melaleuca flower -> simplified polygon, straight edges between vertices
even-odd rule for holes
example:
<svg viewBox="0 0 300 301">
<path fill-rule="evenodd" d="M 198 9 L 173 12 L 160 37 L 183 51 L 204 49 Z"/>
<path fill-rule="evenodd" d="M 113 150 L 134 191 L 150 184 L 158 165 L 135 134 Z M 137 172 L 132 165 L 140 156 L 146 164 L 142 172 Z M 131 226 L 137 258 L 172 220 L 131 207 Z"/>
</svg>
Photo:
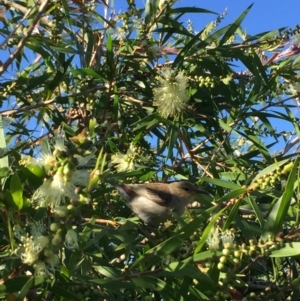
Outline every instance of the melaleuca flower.
<svg viewBox="0 0 300 301">
<path fill-rule="evenodd" d="M 235 235 L 231 232 L 231 231 L 227 230 L 226 231 L 221 233 L 220 236 L 224 247 L 225 246 L 233 246 L 234 242 Z"/>
<path fill-rule="evenodd" d="M 44 255 L 45 257 L 44 261 L 48 264 L 49 268 L 53 273 L 55 272 L 55 268 L 59 265 L 59 258 L 57 254 L 56 254 L 51 250 L 45 250 Z"/>
<path fill-rule="evenodd" d="M 133 170 L 140 165 L 150 160 L 149 156 L 145 155 L 140 147 L 138 147 L 132 143 L 131 143 L 126 153 L 127 154 L 117 153 L 113 154 L 111 158 L 111 163 L 116 165 L 115 166 L 115 167 L 118 172 L 131 171 Z"/>
<path fill-rule="evenodd" d="M 162 116 L 166 118 L 170 116 L 175 116 L 180 114 L 184 109 L 189 98 L 187 91 L 188 78 L 185 76 L 183 70 L 177 73 L 173 70 L 169 68 L 164 68 L 160 70 L 160 74 L 157 78 L 158 82 L 158 87 L 153 89 L 153 93 L 154 99 L 153 104 L 158 107 L 158 111 Z"/>
<path fill-rule="evenodd" d="M 67 149 L 65 145 L 65 135 L 63 131 L 56 133 L 54 137 L 54 141 L 53 145 L 54 149 L 54 152 L 57 151 L 65 152 Z"/>
<path fill-rule="evenodd" d="M 65 243 L 64 243 L 67 248 L 71 250 L 76 249 L 78 249 L 78 238 L 77 234 L 73 229 L 69 229 L 66 234 L 65 239 Z"/>
<path fill-rule="evenodd" d="M 46 277 L 51 276 L 51 274 L 48 269 L 45 262 L 41 260 L 37 260 L 33 265 L 33 267 L 35 271 L 35 276 L 41 276 Z"/>
<path fill-rule="evenodd" d="M 37 163 L 47 169 L 50 169 L 54 167 L 57 161 L 57 160 L 56 156 L 52 153 L 48 139 L 43 139 L 41 143 L 41 157 L 37 159 Z"/>
<path fill-rule="evenodd" d="M 66 148 L 64 144 L 65 138 L 64 134 L 62 131 L 61 133 L 57 133 L 53 138 L 52 142 L 50 142 L 48 138 L 46 138 L 42 139 L 41 144 L 41 157 L 37 158 L 33 158 L 29 156 L 22 157 L 19 163 L 26 166 L 31 165 L 38 165 L 43 167 L 47 170 L 54 168 L 58 161 L 57 154 L 58 153 L 64 151 L 66 151 Z"/>
<path fill-rule="evenodd" d="M 207 238 L 206 242 L 208 245 L 210 250 L 218 250 L 219 248 L 220 240 L 219 229 L 214 227 L 213 227 L 210 232 Z"/>
<path fill-rule="evenodd" d="M 125 154 L 118 153 L 114 154 L 113 154 L 111 159 L 111 163 L 116 165 L 116 170 L 119 172 L 130 171 L 134 169 L 134 163 L 132 159 L 127 156 L 129 155 Z"/>
<path fill-rule="evenodd" d="M 300 34 L 296 34 L 292 36 L 291 40 L 291 44 L 297 47 L 300 47 Z"/>
<path fill-rule="evenodd" d="M 17 224 L 14 228 L 14 235 L 20 241 L 19 247 L 14 251 L 21 259 L 24 264 L 32 265 L 39 259 L 39 255 L 42 250 L 48 246 L 50 241 L 48 236 L 41 235 L 45 227 L 40 223 L 32 223 L 30 233 L 24 232 L 26 231 L 19 226 Z"/>
<path fill-rule="evenodd" d="M 90 174 L 86 168 L 92 167 L 91 161 L 95 159 L 94 153 L 92 152 L 85 156 L 68 154 L 68 150 L 65 144 L 65 133 L 62 131 L 55 134 L 54 138 L 50 142 L 47 138 L 43 140 L 41 146 L 41 154 L 40 158 L 24 157 L 20 160 L 20 164 L 27 166 L 28 165 L 38 165 L 44 168 L 48 176 L 48 177 L 40 187 L 33 193 L 32 201 L 39 206 L 48 206 L 55 207 L 60 206 L 61 202 L 65 202 L 66 199 L 70 200 L 71 199 L 75 200 L 79 198 L 75 191 L 78 185 L 85 187 L 89 184 Z"/>
<path fill-rule="evenodd" d="M 37 159 L 29 157 L 25 157 L 19 162 L 24 165 L 35 164 L 43 167 L 47 173 L 48 177 L 41 186 L 37 189 L 33 195 L 32 200 L 37 205 L 42 207 L 47 206 L 55 207 L 59 206 L 67 200 L 77 200 L 79 195 L 74 192 L 78 186 L 86 187 L 88 185 L 90 178 L 90 174 L 87 169 L 88 167 L 92 167 L 91 161 L 95 160 L 94 151 L 85 156 L 68 154 L 68 150 L 65 144 L 65 137 L 64 132 L 56 133 L 51 143 L 47 138 L 42 142 L 41 149 L 41 157 Z"/>
<path fill-rule="evenodd" d="M 26 227 L 22 228 L 18 225 L 14 226 L 14 236 L 18 239 L 19 243 L 18 247 L 13 253 L 18 255 L 23 263 L 33 267 L 35 271 L 35 275 L 40 276 L 51 276 L 55 273 L 55 269 L 59 263 L 59 259 L 58 255 L 53 252 L 50 247 L 50 241 L 49 237 L 43 234 L 45 230 L 45 226 L 40 222 L 36 222 L 32 223 L 29 223 Z"/>
<path fill-rule="evenodd" d="M 75 193 L 76 187 L 78 185 L 85 187 L 89 184 L 89 172 L 86 170 L 75 170 L 69 177 L 65 176 L 61 170 L 58 170 L 54 176 L 50 179 L 46 180 L 36 191 L 33 196 L 33 201 L 42 207 L 48 206 L 52 206 L 54 208 L 61 205 L 62 202 L 65 202 L 66 198 L 74 200 L 78 200 L 78 194 Z"/>
<path fill-rule="evenodd" d="M 131 143 L 128 149 L 126 154 L 117 153 L 112 155 L 111 162 L 111 163 L 116 165 L 116 169 L 118 172 L 129 171 L 134 170 L 135 164 L 134 164 L 135 159 L 138 155 L 138 151 L 137 153 L 138 148 L 132 143 Z"/>
</svg>

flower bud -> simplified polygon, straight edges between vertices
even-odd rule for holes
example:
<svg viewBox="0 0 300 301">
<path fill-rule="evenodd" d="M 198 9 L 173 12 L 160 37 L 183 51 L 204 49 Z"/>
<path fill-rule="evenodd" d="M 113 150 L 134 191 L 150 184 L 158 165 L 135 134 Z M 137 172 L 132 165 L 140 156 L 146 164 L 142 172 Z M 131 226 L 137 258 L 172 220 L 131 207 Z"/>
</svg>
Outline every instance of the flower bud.
<svg viewBox="0 0 300 301">
<path fill-rule="evenodd" d="M 54 210 L 54 214 L 58 217 L 63 218 L 67 216 L 68 211 L 66 206 L 61 206 L 59 207 Z"/>
<path fill-rule="evenodd" d="M 69 249 L 74 250 L 72 249 L 77 249 L 79 248 L 78 243 L 78 239 L 77 234 L 73 229 L 69 229 L 66 234 L 65 239 L 65 246 Z"/>
</svg>

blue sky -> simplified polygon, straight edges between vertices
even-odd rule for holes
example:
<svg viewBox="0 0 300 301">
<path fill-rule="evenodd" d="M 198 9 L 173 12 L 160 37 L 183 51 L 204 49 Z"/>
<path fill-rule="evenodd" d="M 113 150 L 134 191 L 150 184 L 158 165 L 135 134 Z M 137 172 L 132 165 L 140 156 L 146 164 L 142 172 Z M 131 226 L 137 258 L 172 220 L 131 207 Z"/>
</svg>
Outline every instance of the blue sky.
<svg viewBox="0 0 300 301">
<path fill-rule="evenodd" d="M 243 27 L 248 29 L 249 34 L 252 34 L 287 26 L 293 28 L 298 23 L 300 23 L 300 0 L 289 0 L 283 1 L 275 0 L 243 1 L 245 0 L 236 1 L 232 0 L 224 1 L 225 0 L 197 1 L 183 0 L 177 3 L 180 5 L 197 6 L 220 13 L 226 8 L 228 12 L 224 21 L 224 25 L 231 22 L 250 5 L 254 2 L 254 5 L 243 23 Z M 205 16 L 206 22 L 209 21 L 209 16 Z M 202 20 L 198 20 L 201 26 Z M 196 19 L 194 24 L 198 23 Z"/>
<path fill-rule="evenodd" d="M 300 24 L 300 0 L 271 0 L 246 1 L 244 0 L 226 0 L 228 1 L 220 0 L 181 0 L 176 3 L 176 6 L 195 6 L 210 10 L 220 14 L 227 8 L 227 15 L 222 24 L 223 25 L 230 23 L 236 18 L 249 6 L 254 3 L 252 8 L 246 19 L 243 23 L 243 27 L 248 29 L 248 33 L 251 34 L 276 29 L 282 27 L 290 27 L 294 28 L 297 23 Z M 195 30 L 199 30 L 206 24 L 214 19 L 213 15 L 202 14 L 200 19 L 198 15 L 189 15 L 195 26 Z M 115 6 L 117 13 L 119 10 L 125 11 L 127 7 L 126 1 L 122 0 L 115 0 Z M 146 0 L 137 0 L 138 7 L 144 7 Z"/>
</svg>

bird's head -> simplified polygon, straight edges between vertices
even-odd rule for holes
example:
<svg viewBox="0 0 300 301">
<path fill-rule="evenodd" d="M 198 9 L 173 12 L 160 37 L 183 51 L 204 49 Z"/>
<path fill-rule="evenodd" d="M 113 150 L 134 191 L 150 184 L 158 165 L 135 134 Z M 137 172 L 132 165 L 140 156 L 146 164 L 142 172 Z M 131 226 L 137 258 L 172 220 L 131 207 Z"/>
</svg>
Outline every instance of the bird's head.
<svg viewBox="0 0 300 301">
<path fill-rule="evenodd" d="M 194 197 L 199 194 L 207 194 L 208 196 L 208 192 L 203 189 L 196 186 L 190 182 L 188 181 L 178 181 L 180 182 L 175 182 L 168 184 L 172 186 L 171 189 L 174 190 L 175 194 L 176 195 L 182 199 L 183 199 L 188 203 L 192 201 L 193 201 Z"/>
</svg>

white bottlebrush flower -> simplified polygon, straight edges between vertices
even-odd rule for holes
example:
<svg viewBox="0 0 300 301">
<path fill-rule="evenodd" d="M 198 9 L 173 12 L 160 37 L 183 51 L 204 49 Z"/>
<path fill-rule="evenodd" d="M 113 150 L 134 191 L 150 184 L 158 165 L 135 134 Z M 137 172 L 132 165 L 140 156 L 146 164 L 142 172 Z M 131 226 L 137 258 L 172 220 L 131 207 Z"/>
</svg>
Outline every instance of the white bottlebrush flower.
<svg viewBox="0 0 300 301">
<path fill-rule="evenodd" d="M 89 164 L 94 164 L 95 162 L 95 152 L 93 151 L 92 153 L 85 156 L 75 155 L 74 156 L 77 160 L 77 166 L 81 167 L 83 166 L 87 166 Z"/>
<path fill-rule="evenodd" d="M 300 93 L 300 85 L 299 83 L 294 81 L 295 82 L 289 82 L 289 89 L 291 94 L 295 96 L 298 96 Z"/>
<path fill-rule="evenodd" d="M 49 269 L 53 272 L 55 271 L 55 269 L 59 264 L 59 256 L 51 251 L 50 251 L 46 253 L 48 255 L 46 256 L 45 257 L 45 262 L 49 265 Z"/>
<path fill-rule="evenodd" d="M 111 158 L 111 163 L 116 165 L 116 170 L 119 172 L 129 171 L 133 169 L 134 168 L 134 164 L 133 161 L 128 158 L 127 154 L 115 153 L 117 154 L 113 154 Z"/>
<path fill-rule="evenodd" d="M 132 143 L 131 142 L 128 149 L 126 154 L 117 153 L 112 155 L 111 162 L 111 163 L 116 165 L 115 167 L 118 172 L 130 171 L 134 170 L 137 165 L 137 163 L 144 162 L 148 161 L 148 158 L 144 157 L 141 153 L 141 149 Z"/>
<path fill-rule="evenodd" d="M 30 223 L 30 232 L 32 236 L 37 237 L 41 236 L 46 229 L 44 224 L 40 221 L 38 221 L 36 222 Z"/>
<path fill-rule="evenodd" d="M 22 261 L 24 264 L 33 265 L 39 258 L 39 254 L 42 250 L 42 248 L 39 243 L 36 242 L 33 237 L 25 236 L 21 238 L 21 244 L 18 249 L 17 253 L 20 257 Z"/>
<path fill-rule="evenodd" d="M 69 229 L 66 234 L 65 238 L 65 242 L 64 243 L 67 248 L 71 250 L 78 249 L 79 245 L 78 244 L 78 238 L 77 234 L 73 229 Z"/>
<path fill-rule="evenodd" d="M 63 131 L 56 133 L 54 137 L 54 144 L 53 142 L 54 151 L 64 151 L 64 153 L 67 149 L 65 145 L 65 136 L 64 131 Z"/>
<path fill-rule="evenodd" d="M 90 173 L 88 170 L 82 169 L 78 169 L 74 171 L 70 177 L 69 181 L 74 185 L 79 185 L 85 187 L 88 185 L 90 178 Z M 77 194 L 76 197 L 77 199 Z"/>
<path fill-rule="evenodd" d="M 45 168 L 51 178 L 49 178 L 33 193 L 32 201 L 42 207 L 47 206 L 56 207 L 58 206 L 67 199 L 78 199 L 78 196 L 75 192 L 77 186 L 81 186 L 85 187 L 88 185 L 90 178 L 90 173 L 86 168 L 91 167 L 93 162 L 89 163 L 91 161 L 95 160 L 94 151 L 85 156 L 81 156 L 75 153 L 72 159 L 70 154 L 66 155 L 67 149 L 65 142 L 65 133 L 62 131 L 56 133 L 52 140 L 44 139 L 41 144 L 41 155 L 37 160 L 28 156 L 21 159 L 20 164 L 27 165 L 38 165 Z"/>
<path fill-rule="evenodd" d="M 31 165 L 39 165 L 39 164 L 38 160 L 30 156 L 26 156 L 28 155 L 24 156 L 21 156 L 23 157 L 19 160 L 19 164 L 22 165 L 26 166 Z"/>
<path fill-rule="evenodd" d="M 76 187 L 79 185 L 85 187 L 89 184 L 90 173 L 86 170 L 82 169 L 73 171 L 69 177 L 65 176 L 61 171 L 57 171 L 53 178 L 45 181 L 35 192 L 32 199 L 36 203 L 41 207 L 50 206 L 54 208 L 65 202 L 66 198 L 74 200 L 78 200 L 78 194 L 75 193 Z"/>
<path fill-rule="evenodd" d="M 296 34 L 292 36 L 291 40 L 291 44 L 297 47 L 300 47 L 300 34 Z"/>
<path fill-rule="evenodd" d="M 229 246 L 233 246 L 234 242 L 235 235 L 229 230 L 224 231 L 226 232 L 222 232 L 220 236 L 224 247 Z"/>
<path fill-rule="evenodd" d="M 215 228 L 212 228 L 207 238 L 207 241 L 206 241 L 208 245 L 210 250 L 218 250 L 219 248 L 220 240 L 219 229 L 214 227 Z"/>
<path fill-rule="evenodd" d="M 37 159 L 38 164 L 41 166 L 45 167 L 46 169 L 54 167 L 57 161 L 57 160 L 56 156 L 53 155 L 49 142 L 48 138 L 46 138 L 42 140 L 41 145 L 41 157 Z"/>
<path fill-rule="evenodd" d="M 166 118 L 170 116 L 175 116 L 181 113 L 184 109 L 189 98 L 187 91 L 188 78 L 185 76 L 183 71 L 179 71 L 176 75 L 176 72 L 170 68 L 163 68 L 160 72 L 160 74 L 157 78 L 158 82 L 158 87 L 154 88 L 153 91 L 154 99 L 153 104 L 158 107 L 158 111 L 162 116 Z"/>
<path fill-rule="evenodd" d="M 35 276 L 41 276 L 46 277 L 51 275 L 51 274 L 48 269 L 45 262 L 41 260 L 39 260 L 34 263 L 33 267 L 35 271 Z"/>
<path fill-rule="evenodd" d="M 61 202 L 64 202 L 66 198 L 73 199 L 77 199 L 78 195 L 75 193 L 76 185 L 80 184 L 79 181 L 86 177 L 81 177 L 81 171 L 84 172 L 84 170 L 80 170 L 76 173 L 78 177 L 74 177 L 68 178 L 63 175 L 60 171 L 56 172 L 52 179 L 46 180 L 36 191 L 33 196 L 33 201 L 37 203 L 40 207 L 51 206 L 54 208 L 60 206 Z M 85 179 L 84 184 L 88 183 L 88 179 Z"/>
<path fill-rule="evenodd" d="M 36 159 L 28 156 L 22 158 L 20 162 L 20 164 L 27 166 L 28 165 L 39 165 L 45 167 L 46 169 L 50 169 L 54 167 L 58 161 L 57 156 L 60 152 L 65 152 L 67 149 L 65 145 L 65 136 L 63 131 L 56 133 L 53 138 L 54 139 L 49 140 L 47 137 L 41 140 L 41 155 L 40 157 Z"/>
<path fill-rule="evenodd" d="M 38 223 L 32 223 L 30 229 L 30 233 L 26 233 L 26 231 L 17 225 L 14 228 L 14 235 L 20 242 L 19 247 L 14 251 L 21 259 L 24 264 L 32 265 L 39 259 L 39 255 L 42 250 L 48 246 L 50 241 L 48 236 L 42 235 L 44 227 L 42 224 L 37 222 Z"/>
<path fill-rule="evenodd" d="M 160 58 L 162 55 L 163 51 L 163 47 L 157 46 L 152 46 L 154 47 L 149 47 L 149 51 L 152 57 L 155 58 Z"/>
</svg>

